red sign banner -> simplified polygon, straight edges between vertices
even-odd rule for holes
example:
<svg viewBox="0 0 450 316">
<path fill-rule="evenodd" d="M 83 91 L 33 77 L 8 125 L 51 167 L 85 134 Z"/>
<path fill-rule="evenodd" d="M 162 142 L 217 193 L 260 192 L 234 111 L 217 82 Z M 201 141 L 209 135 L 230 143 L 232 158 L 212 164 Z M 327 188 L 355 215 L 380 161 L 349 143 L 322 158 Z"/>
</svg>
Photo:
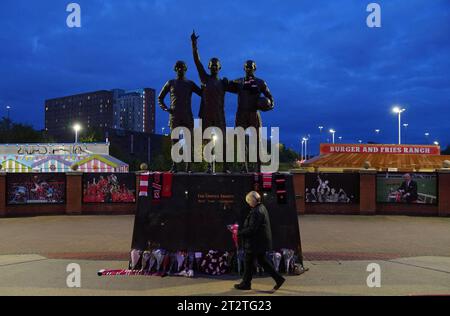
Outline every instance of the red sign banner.
<svg viewBox="0 0 450 316">
<path fill-rule="evenodd" d="M 389 154 L 424 155 L 440 155 L 440 146 L 430 145 L 394 145 L 372 144 L 320 144 L 320 154 L 346 153 L 351 154 Z"/>
</svg>

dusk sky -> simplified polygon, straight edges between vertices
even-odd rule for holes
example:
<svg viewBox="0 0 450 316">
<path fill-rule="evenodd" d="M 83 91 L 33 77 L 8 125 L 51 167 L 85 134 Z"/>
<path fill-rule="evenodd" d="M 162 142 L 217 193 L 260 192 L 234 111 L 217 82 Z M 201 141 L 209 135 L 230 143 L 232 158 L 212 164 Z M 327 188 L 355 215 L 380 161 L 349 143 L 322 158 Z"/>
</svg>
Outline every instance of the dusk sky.
<svg viewBox="0 0 450 316">
<path fill-rule="evenodd" d="M 192 58 L 190 36 L 194 28 L 200 36 L 199 43 L 201 58 L 205 65 L 210 57 L 220 57 L 223 67 L 221 75 L 233 80 L 243 75 L 243 62 L 248 59 L 254 59 L 258 66 L 257 75 L 268 83 L 276 102 L 276 110 L 262 114 L 265 126 L 279 126 L 281 141 L 299 151 L 301 137 L 310 133 L 313 151 L 318 152 L 318 143 L 332 137 L 327 132 L 320 139 L 318 125 L 335 129 L 345 143 L 368 142 L 396 143 L 397 139 L 397 118 L 390 110 L 395 103 L 407 109 L 402 118 L 409 124 L 406 134 L 406 143 L 426 143 L 424 132 L 430 132 L 429 143 L 438 140 L 444 148 L 450 143 L 450 0 L 398 0 L 380 1 L 358 0 L 273 1 L 159 0 L 78 0 L 82 10 L 82 28 L 68 28 L 66 6 L 72 1 L 52 0 L 29 1 L 21 0 L 1 0 L 0 8 L 0 116 L 6 116 L 6 105 L 12 106 L 11 115 L 13 120 L 31 124 L 37 128 L 44 128 L 44 99 L 97 90 L 119 88 L 130 89 L 150 87 L 159 91 L 166 81 L 174 77 L 173 66 L 178 58 L 187 62 L 189 79 L 199 82 Z M 381 4 L 382 28 L 369 28 L 366 24 L 366 7 L 371 1 Z M 228 126 L 233 126 L 237 99 L 235 95 L 227 95 L 226 109 Z M 167 124 L 168 116 L 157 108 L 157 131 Z M 198 113 L 199 100 L 195 97 L 193 101 L 194 114 Z M 375 135 L 375 129 L 381 129 L 380 135 Z"/>
</svg>

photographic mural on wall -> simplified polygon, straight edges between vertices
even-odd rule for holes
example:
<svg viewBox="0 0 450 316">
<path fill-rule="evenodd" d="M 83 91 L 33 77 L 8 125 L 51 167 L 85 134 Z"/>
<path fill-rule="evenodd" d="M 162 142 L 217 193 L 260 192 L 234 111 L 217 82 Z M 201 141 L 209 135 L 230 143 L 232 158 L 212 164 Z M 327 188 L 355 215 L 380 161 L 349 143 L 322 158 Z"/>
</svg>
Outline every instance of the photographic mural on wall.
<svg viewBox="0 0 450 316">
<path fill-rule="evenodd" d="M 335 173 L 306 173 L 305 194 L 306 203 L 359 203 L 359 174 Z"/>
<path fill-rule="evenodd" d="M 135 174 L 117 173 L 97 173 L 93 174 L 83 174 L 83 203 L 136 203 L 136 178 Z"/>
<path fill-rule="evenodd" d="M 431 204 L 436 204 L 438 200 L 437 193 L 437 177 L 435 173 L 379 173 L 377 176 L 377 202 L 384 203 L 408 203 Z"/>
<path fill-rule="evenodd" d="M 7 203 L 10 204 L 58 204 L 65 203 L 66 185 L 66 179 L 64 174 L 32 173 L 26 174 L 8 174 L 7 179 Z"/>
</svg>

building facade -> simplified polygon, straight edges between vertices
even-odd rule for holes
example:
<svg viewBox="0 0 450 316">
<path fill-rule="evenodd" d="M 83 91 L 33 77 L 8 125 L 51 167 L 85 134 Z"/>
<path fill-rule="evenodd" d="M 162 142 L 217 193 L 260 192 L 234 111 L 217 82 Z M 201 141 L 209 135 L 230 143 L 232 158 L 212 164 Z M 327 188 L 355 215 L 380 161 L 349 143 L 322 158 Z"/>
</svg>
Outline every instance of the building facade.
<svg viewBox="0 0 450 316">
<path fill-rule="evenodd" d="M 73 140 L 74 135 L 73 126 L 76 123 L 81 124 L 84 129 L 96 129 L 102 132 L 111 128 L 123 130 L 147 133 L 154 133 L 155 129 L 155 89 L 145 88 L 131 91 L 127 91 L 119 89 L 98 91 L 51 99 L 45 101 L 45 128 L 49 136 L 53 137 L 55 140 L 64 142 Z"/>
</svg>

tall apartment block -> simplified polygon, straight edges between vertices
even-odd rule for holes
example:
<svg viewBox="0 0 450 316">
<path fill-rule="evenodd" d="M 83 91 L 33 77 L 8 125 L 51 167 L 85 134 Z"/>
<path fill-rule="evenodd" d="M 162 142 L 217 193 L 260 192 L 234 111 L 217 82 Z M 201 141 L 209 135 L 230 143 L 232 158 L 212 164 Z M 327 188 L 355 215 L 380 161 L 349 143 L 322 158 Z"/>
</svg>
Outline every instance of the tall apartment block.
<svg viewBox="0 0 450 316">
<path fill-rule="evenodd" d="M 73 138 L 73 126 L 76 122 L 80 124 L 86 129 L 98 129 L 102 131 L 114 129 L 153 134 L 155 131 L 155 90 L 150 88 L 144 88 L 131 91 L 127 91 L 119 89 L 98 91 L 50 99 L 45 101 L 45 128 L 48 134 L 58 141 L 71 141 Z"/>
</svg>

